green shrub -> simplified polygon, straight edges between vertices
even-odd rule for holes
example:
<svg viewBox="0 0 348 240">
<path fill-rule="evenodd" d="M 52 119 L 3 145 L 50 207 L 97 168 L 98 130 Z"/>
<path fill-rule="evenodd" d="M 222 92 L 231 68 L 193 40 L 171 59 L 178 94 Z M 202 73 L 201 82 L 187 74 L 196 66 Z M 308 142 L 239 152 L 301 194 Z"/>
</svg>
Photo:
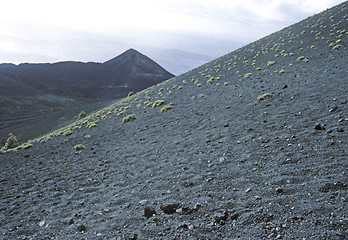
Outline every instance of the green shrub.
<svg viewBox="0 0 348 240">
<path fill-rule="evenodd" d="M 274 65 L 275 63 L 275 61 L 268 61 L 267 65 L 270 66 Z"/>
<path fill-rule="evenodd" d="M 97 125 L 98 121 L 97 119 L 96 121 L 90 122 L 88 122 L 86 126 L 89 128 L 95 127 Z"/>
<path fill-rule="evenodd" d="M 155 108 L 163 104 L 164 104 L 164 100 L 157 100 L 152 104 L 152 108 Z"/>
<path fill-rule="evenodd" d="M 263 94 L 256 99 L 260 101 L 261 101 L 271 97 L 273 96 L 269 93 L 265 93 Z"/>
<path fill-rule="evenodd" d="M 161 112 L 164 112 L 168 110 L 172 109 L 171 105 L 165 105 L 161 110 Z"/>
<path fill-rule="evenodd" d="M 86 117 L 86 112 L 82 111 L 81 111 L 78 117 L 78 120 L 82 119 Z"/>
<path fill-rule="evenodd" d="M 5 146 L 2 148 L 5 150 L 12 149 L 18 147 L 18 143 L 16 137 L 11 133 L 10 133 L 8 138 L 5 143 Z"/>
<path fill-rule="evenodd" d="M 65 129 L 62 133 L 63 135 L 68 136 L 72 134 L 72 129 L 68 128 L 69 129 Z"/>
<path fill-rule="evenodd" d="M 122 123 L 125 123 L 133 121 L 136 119 L 135 114 L 129 114 L 131 115 L 127 115 L 127 116 L 123 118 Z"/>
<path fill-rule="evenodd" d="M 33 146 L 34 145 L 30 142 L 29 142 L 22 144 L 20 147 L 23 149 L 27 149 Z"/>
<path fill-rule="evenodd" d="M 244 73 L 244 78 L 249 78 L 251 75 L 251 73 L 246 73 L 245 75 Z"/>
<path fill-rule="evenodd" d="M 74 148 L 73 146 L 74 150 L 79 151 L 86 148 L 85 147 L 85 146 L 81 144 L 78 144 L 74 146 Z"/>
</svg>

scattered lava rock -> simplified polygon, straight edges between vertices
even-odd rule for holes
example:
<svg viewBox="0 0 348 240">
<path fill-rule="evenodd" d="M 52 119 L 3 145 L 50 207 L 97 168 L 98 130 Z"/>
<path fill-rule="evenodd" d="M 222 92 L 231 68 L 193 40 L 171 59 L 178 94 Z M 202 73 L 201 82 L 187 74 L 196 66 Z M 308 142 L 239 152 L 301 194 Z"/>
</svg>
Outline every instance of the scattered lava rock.
<svg viewBox="0 0 348 240">
<path fill-rule="evenodd" d="M 223 212 L 219 212 L 215 213 L 214 218 L 214 222 L 221 225 L 224 225 L 228 218 L 228 212 L 227 210 Z"/>
<path fill-rule="evenodd" d="M 171 214 L 175 213 L 178 208 L 180 208 L 180 204 L 178 203 L 171 203 L 173 204 L 169 204 L 161 206 L 160 207 L 163 212 L 167 214 Z"/>
<path fill-rule="evenodd" d="M 239 213 L 235 213 L 231 215 L 231 219 L 234 220 L 235 220 L 241 215 Z"/>
<path fill-rule="evenodd" d="M 324 192 L 334 191 L 347 189 L 347 184 L 341 183 L 343 182 L 337 181 L 339 182 L 331 183 L 327 183 L 323 186 L 319 188 L 319 191 Z"/>
<path fill-rule="evenodd" d="M 147 218 L 151 218 L 155 213 L 156 215 L 156 212 L 154 208 L 152 207 L 151 207 L 148 206 L 144 208 L 144 216 Z"/>
<path fill-rule="evenodd" d="M 316 130 L 325 130 L 324 125 L 321 123 L 317 123 L 314 128 Z"/>
<path fill-rule="evenodd" d="M 86 232 L 87 230 L 87 228 L 83 225 L 82 224 L 78 226 L 77 229 L 79 232 Z"/>
</svg>

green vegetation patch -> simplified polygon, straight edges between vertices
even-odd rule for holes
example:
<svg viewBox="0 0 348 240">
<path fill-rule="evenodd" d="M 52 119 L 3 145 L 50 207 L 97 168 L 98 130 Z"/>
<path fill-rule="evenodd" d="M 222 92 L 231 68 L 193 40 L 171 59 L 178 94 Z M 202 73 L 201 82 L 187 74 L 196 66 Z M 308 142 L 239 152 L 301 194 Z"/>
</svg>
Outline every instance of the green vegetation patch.
<svg viewBox="0 0 348 240">
<path fill-rule="evenodd" d="M 73 150 L 79 151 L 86 148 L 85 146 L 81 144 L 78 144 L 73 147 L 75 149 Z"/>
<path fill-rule="evenodd" d="M 66 129 L 62 132 L 62 135 L 68 136 L 72 134 L 72 129 L 70 128 Z"/>
<path fill-rule="evenodd" d="M 11 133 L 10 133 L 8 138 L 5 143 L 5 146 L 1 149 L 6 150 L 12 149 L 18 147 L 18 144 L 16 136 L 15 136 Z"/>
<path fill-rule="evenodd" d="M 274 65 L 275 63 L 275 61 L 268 61 L 267 65 L 270 66 Z"/>
<path fill-rule="evenodd" d="M 161 112 L 165 112 L 171 109 L 172 109 L 172 107 L 170 103 L 169 105 L 165 105 L 161 110 Z"/>
<path fill-rule="evenodd" d="M 152 108 L 155 108 L 163 104 L 164 104 L 164 100 L 157 100 L 152 104 Z"/>
<path fill-rule="evenodd" d="M 262 101 L 268 98 L 271 98 L 273 96 L 269 93 L 265 93 L 263 94 L 257 98 L 258 101 Z"/>
<path fill-rule="evenodd" d="M 97 125 L 98 121 L 97 119 L 96 121 L 90 122 L 88 122 L 86 126 L 89 128 L 95 127 Z"/>
<path fill-rule="evenodd" d="M 245 75 L 244 73 L 244 78 L 249 78 L 251 75 L 251 73 L 246 73 Z"/>
<path fill-rule="evenodd" d="M 127 115 L 127 116 L 123 118 L 122 123 L 125 123 L 133 121 L 136 119 L 135 114 L 129 114 L 131 115 Z"/>
</svg>

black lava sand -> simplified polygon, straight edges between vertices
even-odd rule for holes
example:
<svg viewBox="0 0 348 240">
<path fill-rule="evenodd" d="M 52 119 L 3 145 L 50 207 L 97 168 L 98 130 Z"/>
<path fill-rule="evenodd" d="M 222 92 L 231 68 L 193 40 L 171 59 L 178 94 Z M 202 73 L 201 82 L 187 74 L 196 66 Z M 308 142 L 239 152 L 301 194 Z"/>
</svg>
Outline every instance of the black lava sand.
<svg viewBox="0 0 348 240">
<path fill-rule="evenodd" d="M 98 113 L 88 121 L 98 120 L 95 127 L 89 128 L 79 122 L 70 134 L 62 135 L 42 143 L 36 143 L 30 148 L 0 155 L 1 170 L 0 183 L 0 239 L 348 239 L 348 210 L 347 206 L 348 130 L 348 4 L 347 2 L 242 48 L 194 70 L 137 94 Z M 122 118 L 135 113 L 135 121 L 122 123 Z M 165 103 L 153 109 L 150 104 L 162 99 Z M 83 144 L 86 149 L 74 150 L 76 144 Z M 171 104 L 171 109 L 161 112 L 162 107 Z M 256 100 L 265 93 L 265 100 Z"/>
</svg>

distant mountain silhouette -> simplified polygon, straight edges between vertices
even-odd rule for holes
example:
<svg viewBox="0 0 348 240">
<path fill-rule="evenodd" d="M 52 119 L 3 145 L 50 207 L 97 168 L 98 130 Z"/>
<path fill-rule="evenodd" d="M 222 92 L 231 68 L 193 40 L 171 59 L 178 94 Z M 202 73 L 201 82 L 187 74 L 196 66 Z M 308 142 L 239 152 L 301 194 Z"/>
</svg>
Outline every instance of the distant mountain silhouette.
<svg viewBox="0 0 348 240">
<path fill-rule="evenodd" d="M 26 63 L 17 65 L 11 64 L 0 64 L 0 85 L 5 85 L 8 89 L 5 95 L 16 94 L 28 94 L 26 90 L 28 87 L 33 88 L 30 92 L 34 94 L 36 91 L 44 93 L 76 98 L 82 98 L 115 99 L 125 96 L 128 92 L 141 90 L 174 76 L 152 60 L 146 56 L 133 49 L 129 49 L 121 55 L 103 63 L 88 62 L 88 63 L 70 61 L 66 62 L 35 64 Z M 19 91 L 19 85 L 24 85 L 21 87 L 23 91 Z M 17 88 L 10 88 L 16 84 Z"/>
</svg>

